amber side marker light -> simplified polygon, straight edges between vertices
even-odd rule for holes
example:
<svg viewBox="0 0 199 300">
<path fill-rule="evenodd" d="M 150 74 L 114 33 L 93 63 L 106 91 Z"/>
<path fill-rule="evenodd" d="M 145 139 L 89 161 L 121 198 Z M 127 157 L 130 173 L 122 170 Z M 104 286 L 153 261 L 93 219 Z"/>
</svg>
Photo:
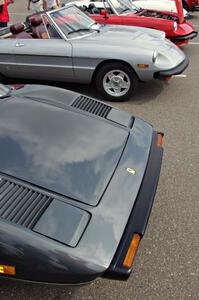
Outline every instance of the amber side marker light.
<svg viewBox="0 0 199 300">
<path fill-rule="evenodd" d="M 162 147 L 163 145 L 163 134 L 159 133 L 158 132 L 157 139 L 157 145 L 158 147 Z"/>
<path fill-rule="evenodd" d="M 0 265 L 0 274 L 10 275 L 14 275 L 12 276 L 16 275 L 16 271 L 14 266 Z"/>
<path fill-rule="evenodd" d="M 130 245 L 127 253 L 123 262 L 123 266 L 126 267 L 131 268 L 132 264 L 133 264 L 134 258 L 138 248 L 141 238 L 142 237 L 138 234 L 134 234 Z"/>
<path fill-rule="evenodd" d="M 137 64 L 137 67 L 139 68 L 146 69 L 144 68 L 149 68 L 149 65 L 147 64 Z"/>
</svg>

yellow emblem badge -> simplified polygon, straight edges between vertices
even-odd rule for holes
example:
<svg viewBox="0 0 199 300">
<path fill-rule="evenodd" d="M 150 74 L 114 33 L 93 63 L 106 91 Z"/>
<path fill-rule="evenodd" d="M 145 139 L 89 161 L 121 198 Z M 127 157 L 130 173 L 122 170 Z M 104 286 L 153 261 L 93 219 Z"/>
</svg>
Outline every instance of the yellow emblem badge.
<svg viewBox="0 0 199 300">
<path fill-rule="evenodd" d="M 131 168 L 127 168 L 126 170 L 128 170 L 126 171 L 134 175 L 136 174 L 136 170 Z"/>
</svg>

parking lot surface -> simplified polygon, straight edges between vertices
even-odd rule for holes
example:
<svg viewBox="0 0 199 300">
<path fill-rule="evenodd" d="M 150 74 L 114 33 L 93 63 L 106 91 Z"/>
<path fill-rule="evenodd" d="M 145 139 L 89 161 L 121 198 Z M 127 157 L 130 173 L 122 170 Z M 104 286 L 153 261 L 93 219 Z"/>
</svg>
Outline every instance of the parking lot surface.
<svg viewBox="0 0 199 300">
<path fill-rule="evenodd" d="M 169 83 L 156 82 L 141 84 L 136 93 L 130 101 L 122 103 L 112 103 L 118 107 L 124 109 L 154 125 L 154 129 L 165 132 L 164 145 L 164 157 L 161 175 L 153 209 L 147 230 L 137 253 L 134 265 L 134 271 L 127 282 L 112 281 L 104 279 L 99 279 L 88 285 L 80 287 L 55 286 L 49 285 L 35 284 L 4 280 L 0 280 L 0 299 L 50 299 L 72 299 L 76 300 L 91 299 L 121 299 L 126 300 L 131 299 L 150 300 L 178 299 L 176 300 L 199 299 L 199 174 L 199 96 L 199 38 L 195 38 L 188 46 L 183 49 L 190 59 L 190 65 L 183 75 L 175 77 Z M 27 4 L 25 0 L 18 0 L 10 9 L 12 22 L 23 20 L 27 12 L 26 8 Z M 92 87 L 63 84 L 59 85 L 85 94 L 100 98 Z M 199 29 L 199 13 L 194 13 L 190 21 Z"/>
</svg>

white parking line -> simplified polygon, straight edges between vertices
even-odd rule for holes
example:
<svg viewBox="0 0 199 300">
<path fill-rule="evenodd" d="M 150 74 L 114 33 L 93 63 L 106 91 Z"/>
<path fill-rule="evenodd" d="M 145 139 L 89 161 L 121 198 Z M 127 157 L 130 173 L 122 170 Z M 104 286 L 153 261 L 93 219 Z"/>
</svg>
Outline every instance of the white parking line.
<svg viewBox="0 0 199 300">
<path fill-rule="evenodd" d="M 189 45 L 199 45 L 199 42 L 190 42 Z"/>
<path fill-rule="evenodd" d="M 177 75 L 173 75 L 172 77 L 186 78 L 188 76 L 184 74 L 179 74 Z"/>
</svg>

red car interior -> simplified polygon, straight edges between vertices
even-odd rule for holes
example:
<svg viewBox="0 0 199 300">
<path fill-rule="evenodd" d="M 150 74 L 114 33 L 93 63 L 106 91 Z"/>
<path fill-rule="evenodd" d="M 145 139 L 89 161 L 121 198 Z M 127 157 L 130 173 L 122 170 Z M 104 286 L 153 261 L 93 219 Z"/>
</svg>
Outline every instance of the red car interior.
<svg viewBox="0 0 199 300">
<path fill-rule="evenodd" d="M 30 39 L 32 38 L 31 34 L 25 31 L 24 24 L 20 23 L 16 23 L 16 24 L 10 26 L 10 31 L 12 34 L 13 35 L 9 37 L 15 39 L 17 38 L 24 39 Z"/>
</svg>

